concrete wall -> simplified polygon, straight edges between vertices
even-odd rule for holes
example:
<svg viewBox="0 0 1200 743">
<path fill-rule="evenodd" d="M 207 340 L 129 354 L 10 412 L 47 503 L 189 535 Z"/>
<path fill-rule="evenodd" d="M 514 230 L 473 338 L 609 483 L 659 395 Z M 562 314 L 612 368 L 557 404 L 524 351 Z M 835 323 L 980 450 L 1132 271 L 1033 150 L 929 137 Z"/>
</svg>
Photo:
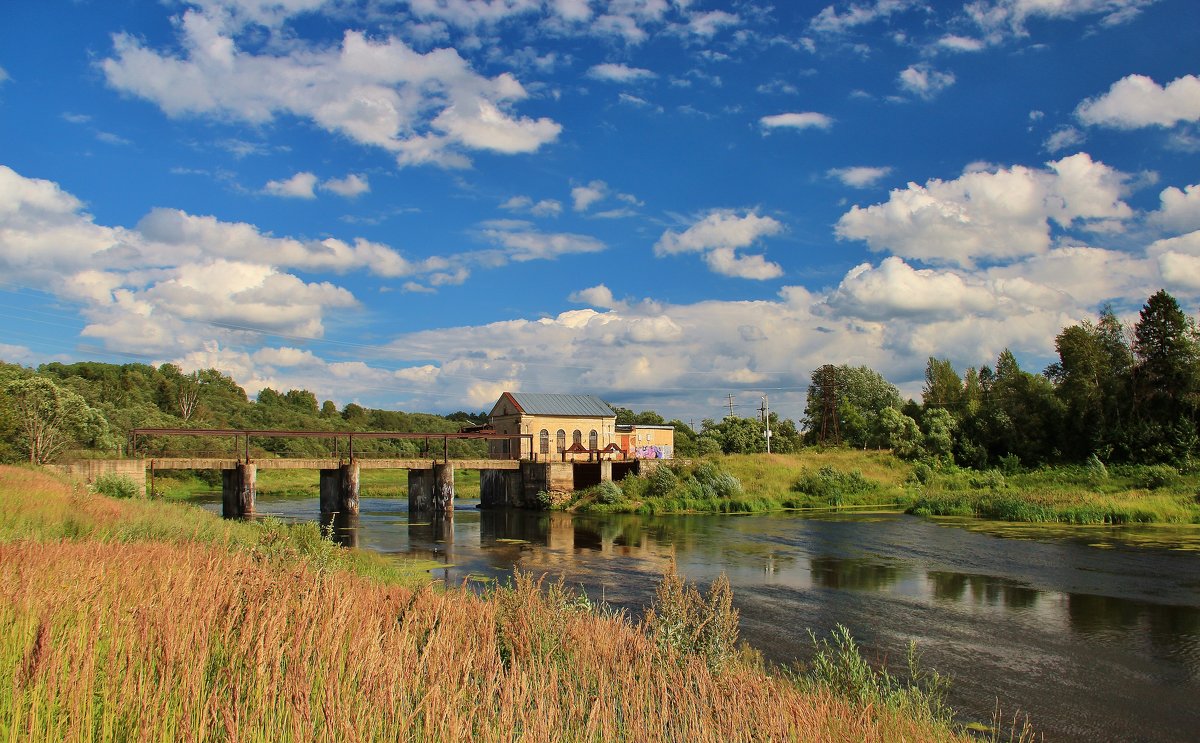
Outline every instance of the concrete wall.
<svg viewBox="0 0 1200 743">
<path fill-rule="evenodd" d="M 106 474 L 113 474 L 130 478 L 138 487 L 141 496 L 146 497 L 146 461 L 141 459 L 134 460 L 83 460 L 69 464 L 53 465 L 45 465 L 46 469 L 63 474 L 90 485 L 100 476 Z"/>
</svg>

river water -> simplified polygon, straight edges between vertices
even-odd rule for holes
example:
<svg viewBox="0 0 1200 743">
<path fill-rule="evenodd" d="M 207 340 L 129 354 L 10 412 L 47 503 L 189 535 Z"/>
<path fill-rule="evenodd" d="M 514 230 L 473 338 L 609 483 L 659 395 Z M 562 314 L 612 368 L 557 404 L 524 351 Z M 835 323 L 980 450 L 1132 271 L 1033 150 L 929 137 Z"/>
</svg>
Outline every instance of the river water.
<svg viewBox="0 0 1200 743">
<path fill-rule="evenodd" d="M 448 584 L 506 578 L 514 568 L 564 579 L 596 598 L 640 616 L 669 560 L 675 560 L 684 578 L 707 584 L 723 571 L 730 577 L 745 639 L 776 663 L 804 660 L 812 653 L 808 629 L 825 636 L 839 623 L 847 626 L 870 660 L 888 660 L 901 669 L 909 640 L 916 640 L 923 664 L 953 678 L 949 699 L 962 721 L 990 721 L 998 705 L 1005 720 L 1021 712 L 1048 741 L 1200 741 L 1200 527 L 1023 527 L 966 520 L 932 520 L 895 514 L 817 517 L 786 514 L 731 516 L 601 516 L 515 511 L 478 511 L 472 501 L 458 502 L 451 521 L 410 521 L 404 499 L 363 498 L 357 522 L 339 521 L 336 538 L 368 550 L 436 559 L 446 566 L 432 572 Z M 258 496 L 259 512 L 291 520 L 318 520 L 318 498 Z M 220 511 L 220 496 L 197 498 L 208 509 Z"/>
</svg>

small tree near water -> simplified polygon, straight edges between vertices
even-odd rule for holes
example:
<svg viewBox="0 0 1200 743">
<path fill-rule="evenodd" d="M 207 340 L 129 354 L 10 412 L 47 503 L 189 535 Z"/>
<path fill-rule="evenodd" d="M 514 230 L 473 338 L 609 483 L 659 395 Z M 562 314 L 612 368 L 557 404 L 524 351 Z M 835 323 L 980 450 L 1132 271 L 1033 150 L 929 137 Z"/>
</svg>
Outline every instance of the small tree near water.
<svg viewBox="0 0 1200 743">
<path fill-rule="evenodd" d="M 43 377 L 32 376 L 12 381 L 4 389 L 15 411 L 31 464 L 45 464 L 73 443 L 95 443 L 109 438 L 108 425 L 100 413 L 89 406 L 81 396 Z"/>
</svg>

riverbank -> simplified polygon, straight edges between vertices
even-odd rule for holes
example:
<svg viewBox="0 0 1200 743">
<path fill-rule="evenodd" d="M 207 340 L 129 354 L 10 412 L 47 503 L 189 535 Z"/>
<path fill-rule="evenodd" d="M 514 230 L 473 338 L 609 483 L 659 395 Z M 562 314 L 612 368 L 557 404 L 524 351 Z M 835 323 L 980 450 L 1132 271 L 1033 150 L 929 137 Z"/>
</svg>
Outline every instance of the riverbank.
<svg viewBox="0 0 1200 743">
<path fill-rule="evenodd" d="M 747 513 L 786 510 L 843 511 L 866 510 L 892 510 L 927 516 L 961 516 L 1021 522 L 1081 524 L 1200 524 L 1200 473 L 1184 473 L 1165 465 L 1061 465 L 1026 471 L 1017 469 L 978 471 L 904 461 L 887 452 L 809 449 L 797 454 L 715 456 L 690 466 L 668 465 L 649 475 L 574 493 L 562 506 L 563 510 L 602 513 Z"/>
<path fill-rule="evenodd" d="M 30 740 L 110 740 L 136 736 L 206 740 L 250 739 L 563 740 L 959 740 L 945 711 L 913 686 L 879 683 L 887 677 L 870 672 L 851 686 L 837 685 L 838 669 L 854 670 L 853 658 L 828 645 L 832 666 L 826 676 L 768 674 L 752 652 L 733 653 L 728 591 L 714 590 L 705 600 L 683 584 L 669 584 L 656 622 L 638 626 L 558 587 L 542 590 L 528 578 L 485 595 L 414 586 L 400 574 L 367 569 L 325 539 L 309 545 L 309 527 L 232 523 L 177 504 L 109 499 L 30 470 L 0 467 L 0 688 L 0 729 Z"/>
</svg>

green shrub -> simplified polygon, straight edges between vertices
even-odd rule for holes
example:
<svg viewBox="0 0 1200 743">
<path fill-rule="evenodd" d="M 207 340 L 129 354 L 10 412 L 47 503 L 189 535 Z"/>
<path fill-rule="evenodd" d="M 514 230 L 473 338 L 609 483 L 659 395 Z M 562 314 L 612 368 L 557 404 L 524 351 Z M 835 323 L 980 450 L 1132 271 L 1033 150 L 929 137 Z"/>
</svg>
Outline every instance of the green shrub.
<svg viewBox="0 0 1200 743">
<path fill-rule="evenodd" d="M 685 583 L 679 575 L 675 566 L 672 562 L 656 590 L 655 598 L 645 617 L 643 628 L 658 645 L 660 652 L 669 659 L 683 660 L 688 656 L 700 656 L 713 671 L 725 667 L 737 654 L 738 627 L 739 611 L 732 607 L 732 592 L 727 576 L 723 573 L 713 582 L 706 596 L 702 596 L 694 584 Z"/>
<path fill-rule="evenodd" d="M 679 479 L 671 467 L 659 465 L 647 478 L 646 494 L 651 497 L 661 498 L 670 496 L 679 484 Z"/>
<path fill-rule="evenodd" d="M 537 492 L 534 499 L 534 503 L 535 507 L 541 510 L 550 510 L 554 504 L 551 494 L 544 490 Z"/>
<path fill-rule="evenodd" d="M 140 489 L 137 483 L 128 476 L 111 473 L 105 473 L 96 478 L 91 487 L 94 492 L 113 498 L 132 498 L 140 494 Z"/>
<path fill-rule="evenodd" d="M 933 469 L 927 462 L 916 462 L 909 477 L 910 480 L 922 485 L 926 485 L 933 479 L 934 473 Z"/>
<path fill-rule="evenodd" d="M 998 458 L 1001 472 L 1005 475 L 1013 475 L 1021 473 L 1021 461 L 1018 455 L 1009 454 Z"/>
<path fill-rule="evenodd" d="M 1091 480 L 1096 481 L 1108 480 L 1109 474 L 1107 467 L 1094 452 L 1086 461 L 1084 467 L 1086 472 Z"/>
<path fill-rule="evenodd" d="M 990 470 L 974 474 L 968 479 L 971 487 L 979 489 L 986 489 L 993 492 L 997 492 L 1007 487 L 1007 485 L 1004 474 L 997 470 Z"/>
<path fill-rule="evenodd" d="M 1168 465 L 1159 465 L 1152 465 L 1141 468 L 1140 476 L 1137 478 L 1139 486 L 1152 490 L 1171 486 L 1177 483 L 1180 475 L 1176 469 Z"/>
<path fill-rule="evenodd" d="M 608 505 L 616 503 L 622 500 L 624 496 L 622 489 L 616 484 L 611 481 L 603 481 L 593 488 L 596 499 L 599 503 Z"/>
<path fill-rule="evenodd" d="M 804 472 L 792 490 L 805 493 L 813 497 L 825 500 L 839 506 L 846 497 L 879 490 L 879 485 L 867 479 L 857 470 L 846 473 L 827 465 L 820 468 L 816 473 Z"/>
<path fill-rule="evenodd" d="M 832 640 L 818 638 L 809 630 L 815 654 L 807 669 L 795 673 L 792 679 L 803 688 L 825 688 L 861 707 L 886 706 L 917 718 L 947 724 L 952 721 L 953 711 L 945 701 L 951 680 L 938 672 L 921 669 L 914 641 L 909 643 L 907 655 L 907 680 L 892 674 L 886 667 L 874 668 L 865 660 L 846 626 L 838 624 L 831 633 Z"/>
</svg>

